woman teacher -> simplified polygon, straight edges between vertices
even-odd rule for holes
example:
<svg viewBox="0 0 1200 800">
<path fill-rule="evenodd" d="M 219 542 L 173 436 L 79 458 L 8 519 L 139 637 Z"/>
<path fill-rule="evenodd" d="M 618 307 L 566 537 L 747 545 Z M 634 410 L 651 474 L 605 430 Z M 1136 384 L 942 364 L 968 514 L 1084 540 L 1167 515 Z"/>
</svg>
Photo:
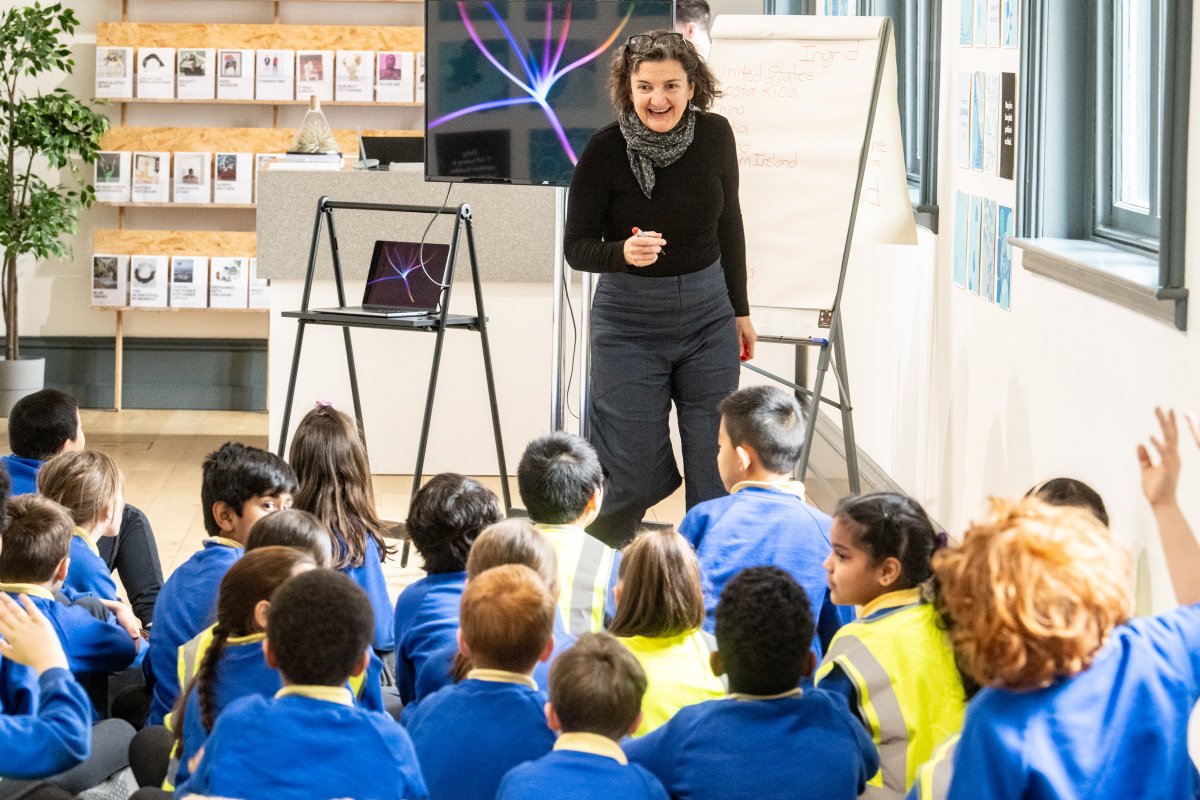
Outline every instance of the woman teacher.
<svg viewBox="0 0 1200 800">
<path fill-rule="evenodd" d="M 715 78 L 690 43 L 677 33 L 661 30 L 630 37 L 613 58 L 609 86 L 618 121 L 595 132 L 577 163 L 570 190 L 565 242 L 565 257 L 573 269 L 601 273 L 592 306 L 590 438 L 607 475 L 600 515 L 588 531 L 612 546 L 630 540 L 647 509 L 673 493 L 682 481 L 670 442 L 669 413 L 673 401 L 679 421 L 688 507 L 726 493 L 717 468 L 719 401 L 739 386 L 739 360 L 753 357 L 756 337 L 749 316 L 744 234 L 738 195 L 738 167 L 733 134 L 727 119 L 707 111 L 718 93 Z"/>
</svg>

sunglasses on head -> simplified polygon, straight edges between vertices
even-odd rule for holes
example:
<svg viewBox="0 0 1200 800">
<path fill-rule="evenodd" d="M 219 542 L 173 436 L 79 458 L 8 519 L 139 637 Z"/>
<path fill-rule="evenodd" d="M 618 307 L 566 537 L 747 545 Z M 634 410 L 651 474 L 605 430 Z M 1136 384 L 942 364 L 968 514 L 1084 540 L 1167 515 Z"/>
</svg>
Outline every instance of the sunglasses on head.
<svg viewBox="0 0 1200 800">
<path fill-rule="evenodd" d="M 676 45 L 681 44 L 687 40 L 683 35 L 677 32 L 663 32 L 656 34 L 638 34 L 629 37 L 626 42 L 626 49 L 627 55 L 638 55 L 647 53 L 654 47 L 657 42 L 662 41 L 669 45 Z"/>
</svg>

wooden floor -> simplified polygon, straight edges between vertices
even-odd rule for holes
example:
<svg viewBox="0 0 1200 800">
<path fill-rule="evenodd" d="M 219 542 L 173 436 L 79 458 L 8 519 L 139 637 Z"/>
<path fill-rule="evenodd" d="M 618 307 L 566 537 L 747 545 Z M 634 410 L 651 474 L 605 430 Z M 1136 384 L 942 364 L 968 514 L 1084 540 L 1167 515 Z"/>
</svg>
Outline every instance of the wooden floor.
<svg viewBox="0 0 1200 800">
<path fill-rule="evenodd" d="M 142 509 L 151 521 L 159 546 L 164 572 L 168 574 L 197 550 L 205 536 L 200 499 L 201 461 L 209 453 L 231 440 L 258 447 L 267 447 L 267 415 L 247 412 L 127 410 L 120 412 L 84 409 L 81 416 L 88 447 L 108 453 L 115 459 L 126 476 L 126 500 Z M 376 475 L 374 484 L 380 516 L 389 520 L 405 520 L 412 483 L 412 475 Z M 423 575 L 415 551 L 407 569 L 399 567 L 399 556 L 384 565 L 392 596 Z M 684 505 L 682 490 L 653 509 L 650 515 L 656 520 L 674 523 L 683 517 Z M 478 476 L 481 481 L 499 495 L 500 483 L 498 476 Z M 514 504 L 520 504 L 514 477 L 509 483 Z M 0 444 L 7 453 L 7 430 L 0 425 Z"/>
</svg>

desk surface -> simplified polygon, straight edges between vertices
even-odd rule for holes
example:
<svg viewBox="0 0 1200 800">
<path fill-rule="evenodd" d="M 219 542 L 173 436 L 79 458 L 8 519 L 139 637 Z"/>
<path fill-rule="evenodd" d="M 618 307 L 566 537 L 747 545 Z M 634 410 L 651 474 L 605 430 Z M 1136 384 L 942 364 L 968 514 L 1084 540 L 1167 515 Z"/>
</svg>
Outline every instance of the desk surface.
<svg viewBox="0 0 1200 800">
<path fill-rule="evenodd" d="M 258 172 L 257 241 L 257 267 L 260 277 L 304 280 L 318 199 L 323 196 L 342 201 L 440 206 L 447 195 L 448 183 L 426 183 L 420 171 L 339 172 L 269 171 Z M 486 282 L 550 282 L 554 259 L 554 189 L 549 187 L 454 184 L 447 203 L 452 206 L 465 202 L 472 206 L 476 248 L 482 279 Z M 430 219 L 426 215 L 338 210 L 334 212 L 340 255 L 347 287 L 365 279 L 376 240 L 419 241 Z M 327 229 L 318 252 L 317 280 L 333 279 Z M 448 242 L 455 215 L 440 215 L 430 230 L 427 241 Z M 467 241 L 464 231 L 457 266 L 457 282 L 470 281 Z"/>
<path fill-rule="evenodd" d="M 334 313 L 311 310 L 307 312 L 297 311 L 281 312 L 282 317 L 303 320 L 308 323 L 334 326 L 426 331 L 436 331 L 440 319 L 436 314 L 417 317 L 394 318 Z M 448 314 L 446 322 L 446 329 L 458 328 L 474 330 L 478 324 L 478 317 L 474 315 Z"/>
</svg>

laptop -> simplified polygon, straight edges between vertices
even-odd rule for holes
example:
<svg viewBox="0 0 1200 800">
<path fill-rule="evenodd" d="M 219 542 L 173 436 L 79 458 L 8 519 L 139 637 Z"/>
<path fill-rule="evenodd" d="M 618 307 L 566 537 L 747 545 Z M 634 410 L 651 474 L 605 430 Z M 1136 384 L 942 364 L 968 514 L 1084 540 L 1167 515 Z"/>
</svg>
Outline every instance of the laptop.
<svg viewBox="0 0 1200 800">
<path fill-rule="evenodd" d="M 422 163 L 424 159 L 424 136 L 362 136 L 363 159 L 377 159 L 381 165 L 413 163 Z"/>
<path fill-rule="evenodd" d="M 312 312 L 381 318 L 425 317 L 440 314 L 446 285 L 446 274 L 450 248 L 448 244 L 385 241 L 376 241 L 361 306 L 312 309 Z"/>
</svg>

